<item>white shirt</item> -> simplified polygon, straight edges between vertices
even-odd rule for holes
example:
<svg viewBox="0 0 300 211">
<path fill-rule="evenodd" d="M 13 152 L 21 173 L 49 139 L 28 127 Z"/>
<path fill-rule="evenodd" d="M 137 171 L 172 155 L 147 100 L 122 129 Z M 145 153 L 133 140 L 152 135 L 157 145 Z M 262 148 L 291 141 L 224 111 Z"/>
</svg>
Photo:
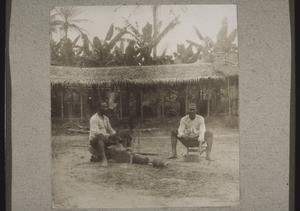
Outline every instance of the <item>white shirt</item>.
<svg viewBox="0 0 300 211">
<path fill-rule="evenodd" d="M 96 135 L 101 134 L 102 134 L 106 137 L 107 137 L 116 133 L 116 132 L 111 126 L 109 119 L 104 114 L 101 118 L 96 112 L 90 119 L 90 129 L 89 140 L 93 139 Z"/>
<path fill-rule="evenodd" d="M 204 139 L 204 135 L 206 130 L 205 125 L 204 119 L 202 116 L 198 115 L 197 114 L 194 120 L 191 120 L 188 114 L 181 119 L 179 128 L 178 129 L 178 137 L 187 136 L 199 136 L 198 140 L 201 141 L 199 140 L 203 141 Z"/>
</svg>

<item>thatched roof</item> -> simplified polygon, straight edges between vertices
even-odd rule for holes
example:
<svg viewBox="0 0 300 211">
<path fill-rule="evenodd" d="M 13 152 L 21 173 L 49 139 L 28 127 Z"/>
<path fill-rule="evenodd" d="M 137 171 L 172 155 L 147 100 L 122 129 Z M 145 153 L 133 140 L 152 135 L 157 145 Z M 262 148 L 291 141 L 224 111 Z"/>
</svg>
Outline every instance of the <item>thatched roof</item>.
<svg viewBox="0 0 300 211">
<path fill-rule="evenodd" d="M 213 66 L 214 70 L 218 72 L 220 72 L 226 76 L 230 76 L 228 77 L 234 76 L 238 76 L 238 64 L 227 62 L 229 63 L 221 62 L 223 63 L 219 62 L 221 63 L 215 63 Z"/>
<path fill-rule="evenodd" d="M 153 66 L 127 66 L 115 67 L 93 68 L 65 67 L 67 66 L 51 66 L 51 84 L 86 85 L 115 84 L 142 84 L 147 85 L 161 83 L 172 83 L 195 82 L 205 79 L 223 79 L 225 75 L 219 70 L 215 70 L 212 64 L 204 63 L 192 64 L 161 65 Z"/>
</svg>

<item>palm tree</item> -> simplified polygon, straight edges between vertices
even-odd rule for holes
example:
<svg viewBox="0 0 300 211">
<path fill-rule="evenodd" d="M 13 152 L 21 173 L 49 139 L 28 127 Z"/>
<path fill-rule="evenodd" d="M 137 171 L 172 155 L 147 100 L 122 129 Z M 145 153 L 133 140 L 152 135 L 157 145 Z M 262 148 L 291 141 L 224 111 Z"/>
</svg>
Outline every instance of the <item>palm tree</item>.
<svg viewBox="0 0 300 211">
<path fill-rule="evenodd" d="M 56 19 L 58 15 L 59 14 L 55 13 L 54 14 L 55 10 L 52 6 L 50 12 L 50 34 L 52 35 L 53 32 L 57 32 L 56 31 L 58 24 Z"/>
<path fill-rule="evenodd" d="M 51 30 L 55 30 L 57 27 L 63 30 L 64 32 L 65 37 L 68 37 L 68 31 L 70 30 L 74 30 L 81 33 L 85 31 L 85 30 L 78 25 L 79 22 L 89 21 L 85 19 L 75 19 L 81 12 L 82 14 L 82 10 L 76 7 L 72 6 L 65 6 L 63 7 L 56 7 L 51 10 L 55 13 L 53 13 L 50 18 L 50 22 Z"/>
</svg>

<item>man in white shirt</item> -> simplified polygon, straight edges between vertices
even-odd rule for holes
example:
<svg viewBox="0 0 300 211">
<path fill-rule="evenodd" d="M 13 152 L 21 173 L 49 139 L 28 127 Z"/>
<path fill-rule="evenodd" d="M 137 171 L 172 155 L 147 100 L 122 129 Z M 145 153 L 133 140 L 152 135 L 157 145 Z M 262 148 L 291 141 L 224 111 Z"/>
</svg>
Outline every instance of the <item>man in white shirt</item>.
<svg viewBox="0 0 300 211">
<path fill-rule="evenodd" d="M 96 114 L 93 115 L 90 119 L 90 132 L 89 136 L 90 144 L 91 146 L 89 150 L 92 154 L 91 158 L 91 162 L 101 162 L 101 166 L 107 166 L 107 162 L 106 151 L 107 147 L 118 144 L 122 141 L 124 146 L 124 139 L 122 139 L 120 135 L 116 133 L 116 131 L 112 128 L 109 120 L 107 116 L 106 117 L 107 111 L 107 104 L 104 102 L 98 102 L 97 105 L 98 110 Z M 128 145 L 129 146 L 131 145 L 131 141 Z M 127 138 L 129 137 L 124 137 Z"/>
<path fill-rule="evenodd" d="M 206 157 L 207 160 L 212 161 L 211 154 L 212 145 L 213 139 L 213 133 L 210 131 L 206 131 L 204 119 L 202 116 L 196 114 L 196 105 L 195 103 L 191 103 L 188 107 L 188 115 L 182 117 L 178 130 L 172 130 L 171 133 L 171 137 L 172 155 L 167 159 L 176 159 L 177 157 L 177 149 L 176 151 L 177 144 L 177 140 L 179 140 L 184 146 L 189 147 L 198 147 L 201 143 L 201 145 L 206 142 L 207 142 Z"/>
</svg>

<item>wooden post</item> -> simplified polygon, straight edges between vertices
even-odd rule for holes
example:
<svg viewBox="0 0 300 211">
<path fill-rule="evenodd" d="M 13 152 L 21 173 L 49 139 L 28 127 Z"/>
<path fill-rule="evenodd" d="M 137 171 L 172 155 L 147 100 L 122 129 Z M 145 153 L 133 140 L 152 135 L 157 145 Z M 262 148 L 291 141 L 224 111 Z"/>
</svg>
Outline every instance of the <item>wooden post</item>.
<svg viewBox="0 0 300 211">
<path fill-rule="evenodd" d="M 141 102 L 140 106 L 141 104 L 141 118 L 143 119 L 144 118 L 143 109 L 143 92 L 141 88 L 140 90 Z"/>
<path fill-rule="evenodd" d="M 80 117 L 82 122 L 83 118 L 83 91 L 81 86 L 80 93 L 80 106 L 81 116 Z"/>
<path fill-rule="evenodd" d="M 160 101 L 160 97 L 159 95 L 159 99 L 157 103 L 157 116 L 158 118 L 161 117 L 161 106 Z"/>
<path fill-rule="evenodd" d="M 138 126 L 138 154 L 140 151 L 140 130 Z"/>
<path fill-rule="evenodd" d="M 237 100 L 236 95 L 236 81 L 234 78 L 233 83 L 233 87 L 232 85 L 233 89 L 232 91 L 234 91 L 235 95 L 234 96 L 232 92 L 232 96 L 231 98 L 233 99 L 233 108 L 231 108 L 232 110 L 233 115 L 236 115 L 237 113 L 237 103 L 236 98 Z"/>
<path fill-rule="evenodd" d="M 156 89 L 158 101 L 157 102 L 157 116 L 158 118 L 162 117 L 162 107 L 161 103 L 162 105 L 161 100 L 161 88 L 159 87 Z"/>
<path fill-rule="evenodd" d="M 217 81 L 216 86 L 216 111 L 219 111 L 220 97 L 220 90 L 219 81 Z"/>
<path fill-rule="evenodd" d="M 228 116 L 231 116 L 231 106 L 230 103 L 231 105 L 230 98 L 230 90 L 229 77 L 227 77 L 227 81 L 228 91 Z"/>
<path fill-rule="evenodd" d="M 197 110 L 196 108 L 196 113 L 199 113 L 199 106 L 200 94 L 199 85 L 197 88 L 197 95 L 196 104 Z M 195 84 L 195 86 L 196 86 L 196 85 Z"/>
<path fill-rule="evenodd" d="M 165 95 L 164 90 L 162 87 L 161 92 L 163 94 L 162 99 L 162 118 L 166 117 L 165 116 L 165 98 L 164 93 Z"/>
<path fill-rule="evenodd" d="M 73 115 L 73 91 L 71 88 L 70 92 L 71 90 L 71 94 L 70 105 L 70 112 L 69 117 L 71 117 L 72 119 Z"/>
<path fill-rule="evenodd" d="M 188 103 L 188 85 L 186 85 L 185 95 L 186 93 L 185 98 L 185 112 L 187 115 Z"/>
<path fill-rule="evenodd" d="M 211 90 L 210 83 L 210 79 L 208 79 L 208 92 L 207 107 L 207 117 L 211 116 L 210 115 L 210 96 Z"/>
<path fill-rule="evenodd" d="M 120 90 L 119 99 L 120 103 L 119 101 L 120 105 L 119 104 L 120 113 L 120 118 L 122 121 L 123 113 L 122 106 L 123 108 L 122 103 L 122 90 Z"/>
<path fill-rule="evenodd" d="M 199 106 L 201 102 L 201 106 L 202 104 L 202 99 L 203 101 L 202 92 L 201 82 L 199 80 L 198 89 L 198 96 L 199 100 L 198 98 L 197 108 L 197 112 L 200 113 L 200 106 Z"/>
<path fill-rule="evenodd" d="M 165 115 L 165 100 L 163 95 L 162 102 L 162 116 L 164 119 Z"/>
<path fill-rule="evenodd" d="M 64 113 L 63 100 L 63 87 L 61 87 L 61 115 L 62 121 L 64 118 Z"/>
</svg>

